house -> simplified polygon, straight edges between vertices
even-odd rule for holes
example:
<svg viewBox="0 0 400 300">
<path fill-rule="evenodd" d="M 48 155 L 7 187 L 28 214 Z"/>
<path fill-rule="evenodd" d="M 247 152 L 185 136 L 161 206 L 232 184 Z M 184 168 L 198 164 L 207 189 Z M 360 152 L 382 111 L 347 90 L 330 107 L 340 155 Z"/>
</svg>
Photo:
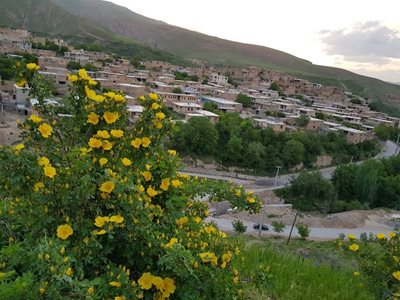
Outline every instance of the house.
<svg viewBox="0 0 400 300">
<path fill-rule="evenodd" d="M 217 123 L 219 119 L 219 115 L 205 110 L 196 110 L 196 112 L 192 113 L 187 113 L 185 119 L 188 120 L 193 117 L 205 117 L 209 119 L 213 124 Z"/>
<path fill-rule="evenodd" d="M 119 83 L 114 86 L 116 90 L 124 92 L 124 93 L 134 97 L 139 97 L 142 95 L 146 94 L 146 86 L 142 85 L 136 85 L 123 83 Z"/>
<path fill-rule="evenodd" d="M 17 102 L 20 102 L 25 103 L 27 100 L 29 93 L 30 89 L 26 87 L 21 87 L 16 84 L 14 84 L 13 87 L 13 92 L 12 99 Z"/>
<path fill-rule="evenodd" d="M 195 95 L 189 94 L 170 93 L 162 92 L 157 92 L 159 96 L 161 96 L 164 101 L 167 102 L 189 102 L 196 103 L 199 101 L 199 97 Z"/>
<path fill-rule="evenodd" d="M 241 103 L 236 102 L 229 100 L 218 98 L 206 96 L 203 96 L 199 99 L 204 103 L 209 102 L 213 103 L 217 105 L 219 110 L 231 112 L 241 112 L 243 107 Z"/>
<path fill-rule="evenodd" d="M 367 132 L 343 126 L 337 126 L 339 127 L 335 127 L 343 134 L 344 134 L 348 142 L 355 144 L 363 142 L 371 138 L 369 134 Z"/>
<path fill-rule="evenodd" d="M 271 119 L 254 119 L 254 121 L 253 121 L 255 126 L 258 126 L 262 128 L 271 128 L 273 131 L 278 132 L 282 132 L 286 130 L 286 124 L 282 122 L 273 120 Z"/>
<path fill-rule="evenodd" d="M 215 83 L 221 85 L 227 85 L 228 83 L 228 77 L 223 75 L 220 73 L 211 73 L 208 81 L 211 83 Z"/>
<path fill-rule="evenodd" d="M 129 122 L 133 124 L 134 123 L 138 120 L 140 116 L 143 112 L 144 111 L 144 107 L 139 105 L 127 105 L 128 118 Z"/>
<path fill-rule="evenodd" d="M 312 131 L 317 131 L 323 128 L 324 126 L 324 121 L 319 119 L 310 117 L 306 126 L 306 129 Z"/>
<path fill-rule="evenodd" d="M 184 102 L 172 102 L 170 106 L 172 107 L 174 111 L 185 114 L 190 113 L 197 112 L 197 111 L 202 109 L 202 106 L 198 104 L 194 103 Z"/>
<path fill-rule="evenodd" d="M 38 62 L 42 69 L 45 67 L 52 67 L 63 68 L 67 68 L 68 61 L 66 59 L 57 57 L 47 56 L 41 56 L 38 58 Z"/>
</svg>

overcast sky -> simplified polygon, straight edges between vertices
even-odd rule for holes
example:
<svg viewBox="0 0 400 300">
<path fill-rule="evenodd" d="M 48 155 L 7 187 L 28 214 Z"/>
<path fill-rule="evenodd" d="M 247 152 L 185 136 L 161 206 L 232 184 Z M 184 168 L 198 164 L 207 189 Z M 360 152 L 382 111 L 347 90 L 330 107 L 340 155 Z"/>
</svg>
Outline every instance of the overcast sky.
<svg viewBox="0 0 400 300">
<path fill-rule="evenodd" d="M 127 7 L 137 13 L 174 25 L 230 40 L 267 46 L 273 48 L 278 49 L 308 60 L 316 64 L 335 66 L 388 81 L 400 82 L 400 0 L 337 0 L 333 1 L 311 0 L 281 0 L 277 1 L 259 0 L 208 0 L 196 1 L 162 0 L 111 0 L 111 2 Z"/>
</svg>

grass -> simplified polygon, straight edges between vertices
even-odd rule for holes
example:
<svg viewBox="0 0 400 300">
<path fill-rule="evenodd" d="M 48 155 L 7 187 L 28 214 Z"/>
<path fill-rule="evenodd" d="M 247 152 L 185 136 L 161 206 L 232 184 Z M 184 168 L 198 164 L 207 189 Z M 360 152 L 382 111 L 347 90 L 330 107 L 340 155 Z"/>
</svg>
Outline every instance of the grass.
<svg viewBox="0 0 400 300">
<path fill-rule="evenodd" d="M 283 240 L 279 239 L 257 240 L 248 238 L 243 242 L 245 246 L 242 251 L 241 257 L 235 261 L 236 267 L 242 271 L 245 299 L 338 299 L 342 300 L 351 299 L 374 299 L 373 295 L 364 287 L 360 278 L 353 275 L 355 268 L 353 260 L 343 254 L 334 254 L 338 251 L 332 242 L 313 242 L 294 240 L 287 247 Z M 254 274 L 256 270 L 256 278 L 262 279 L 258 289 L 253 286 L 250 274 Z M 308 259 L 298 255 L 303 249 L 308 249 Z M 338 266 L 331 265 L 339 262 Z M 327 261 L 326 257 L 330 257 Z"/>
</svg>

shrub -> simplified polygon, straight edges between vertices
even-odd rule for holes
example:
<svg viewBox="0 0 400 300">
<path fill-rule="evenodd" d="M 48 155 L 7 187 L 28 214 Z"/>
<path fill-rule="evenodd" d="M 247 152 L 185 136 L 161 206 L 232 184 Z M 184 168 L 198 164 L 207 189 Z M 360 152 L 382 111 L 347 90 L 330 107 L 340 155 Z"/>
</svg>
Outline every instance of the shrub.
<svg viewBox="0 0 400 300">
<path fill-rule="evenodd" d="M 39 101 L 34 114 L 20 125 L 23 130 L 21 143 L 12 147 L 0 148 L 0 293 L 1 299 L 16 299 L 4 294 L 12 288 L 17 292 L 23 289 L 24 299 L 168 299 L 238 299 L 241 286 L 238 272 L 230 263 L 239 252 L 237 245 L 227 240 L 225 234 L 203 220 L 208 214 L 206 204 L 197 199 L 208 195 L 211 201 L 229 200 L 232 206 L 255 213 L 260 207 L 259 199 L 246 193 L 244 189 L 228 183 L 200 180 L 176 172 L 179 162 L 174 150 L 165 149 L 163 142 L 172 127 L 172 121 L 164 116 L 162 103 L 156 94 L 139 97 L 145 109 L 134 128 L 128 128 L 125 97 L 121 94 L 113 92 L 101 93 L 94 89 L 96 83 L 83 69 L 68 78 L 72 84 L 64 106 L 67 115 L 58 115 L 54 107 L 45 104 L 46 91 L 41 86 L 36 72 L 38 66 L 29 63 L 20 73 Z"/>
<path fill-rule="evenodd" d="M 245 226 L 243 222 L 240 220 L 236 220 L 232 222 L 232 225 L 235 232 L 241 234 L 246 232 L 247 230 L 247 226 Z"/>
<path fill-rule="evenodd" d="M 282 222 L 274 221 L 271 224 L 273 229 L 276 233 L 280 233 L 283 232 L 286 227 Z"/>
<path fill-rule="evenodd" d="M 399 265 L 400 257 L 400 245 L 399 232 L 390 232 L 388 236 L 382 233 L 370 236 L 367 242 L 366 234 L 362 236 L 362 240 L 358 241 L 354 236 L 348 234 L 348 240 L 344 240 L 340 245 L 344 250 L 352 254 L 357 260 L 359 267 L 359 273 L 362 279 L 366 281 L 366 284 L 375 295 L 377 299 L 390 299 L 397 298 L 400 293 L 400 269 Z"/>
<path fill-rule="evenodd" d="M 300 224 L 296 225 L 296 227 L 300 236 L 302 240 L 305 240 L 308 236 L 309 238 L 309 235 L 311 231 L 308 225 L 304 224 Z"/>
</svg>

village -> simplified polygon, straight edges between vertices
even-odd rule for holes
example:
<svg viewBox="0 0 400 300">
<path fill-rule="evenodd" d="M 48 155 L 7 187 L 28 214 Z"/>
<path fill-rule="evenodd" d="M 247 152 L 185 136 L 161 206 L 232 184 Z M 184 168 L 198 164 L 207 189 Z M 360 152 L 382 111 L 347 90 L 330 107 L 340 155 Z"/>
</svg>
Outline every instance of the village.
<svg viewBox="0 0 400 300">
<path fill-rule="evenodd" d="M 374 128 L 380 124 L 400 128 L 400 119 L 370 109 L 368 103 L 373 99 L 365 99 L 340 88 L 313 83 L 278 71 L 266 70 L 256 66 L 242 67 L 221 67 L 210 65 L 203 61 L 192 59 L 189 63 L 190 67 L 174 65 L 168 62 L 156 61 L 141 61 L 134 67 L 130 60 L 114 57 L 108 53 L 88 51 L 73 48 L 60 38 L 47 39 L 33 36 L 26 30 L 0 28 L 0 54 L 15 57 L 16 53 L 27 52 L 38 56 L 39 73 L 51 79 L 58 94 L 47 102 L 56 105 L 69 90 L 68 76 L 77 70 L 70 70 L 71 63 L 77 65 L 84 66 L 89 64 L 93 69 L 87 73 L 97 81 L 102 89 L 114 89 L 125 94 L 130 123 L 134 123 L 143 110 L 137 98 L 142 95 L 153 91 L 161 97 L 176 119 L 184 122 L 193 117 L 205 117 L 214 123 L 218 122 L 219 116 L 218 112 L 236 112 L 243 118 L 251 118 L 254 125 L 263 128 L 270 128 L 277 132 L 303 129 L 315 132 L 335 132 L 342 133 L 350 143 L 359 143 L 374 138 Z M 30 115 L 36 100 L 29 97 L 29 86 L 18 86 L 14 81 L 0 80 L 0 93 L 4 109 L 17 111 L 21 114 Z M 60 47 L 70 49 L 61 56 L 57 51 L 38 49 L 32 45 L 45 45 L 48 41 Z M 240 96 L 250 99 L 249 103 L 239 102 Z"/>
</svg>

